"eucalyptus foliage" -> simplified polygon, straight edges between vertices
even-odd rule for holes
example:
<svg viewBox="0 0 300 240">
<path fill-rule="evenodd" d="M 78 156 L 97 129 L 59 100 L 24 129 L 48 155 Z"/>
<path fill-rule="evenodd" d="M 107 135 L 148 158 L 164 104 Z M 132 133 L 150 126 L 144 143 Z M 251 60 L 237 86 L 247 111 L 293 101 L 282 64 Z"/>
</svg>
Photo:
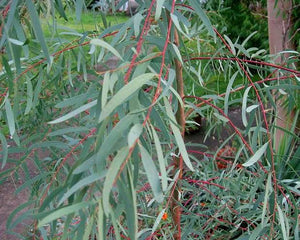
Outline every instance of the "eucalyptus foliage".
<svg viewBox="0 0 300 240">
<path fill-rule="evenodd" d="M 26 182 L 15 191 L 29 188 L 30 194 L 28 201 L 13 212 L 6 225 L 11 233 L 17 224 L 31 218 L 30 231 L 20 238 L 32 237 L 46 239 L 171 239 L 175 238 L 190 239 L 267 239 L 269 235 L 274 239 L 299 239 L 299 155 L 297 128 L 298 111 L 297 98 L 300 75 L 298 71 L 263 62 L 267 58 L 260 49 L 245 46 L 253 34 L 242 42 L 232 42 L 229 37 L 219 35 L 199 1 L 193 0 L 178 4 L 170 0 L 137 1 L 139 5 L 138 12 L 126 22 L 111 26 L 102 13 L 90 13 L 102 15 L 104 29 L 100 32 L 78 32 L 65 28 L 59 35 L 56 18 L 69 19 L 64 6 L 73 7 L 79 25 L 82 11 L 86 11 L 84 1 L 21 1 L 1 2 L 3 28 L 0 47 L 5 52 L 2 56 L 2 68 L 0 76 L 0 132 L 2 168 L 9 162 L 15 166 L 0 173 L 1 181 L 10 176 L 24 176 Z M 193 124 L 193 114 L 201 115 L 207 122 L 207 135 L 233 128 L 232 135 L 213 152 L 206 151 L 203 146 L 184 143 L 183 130 L 175 115 L 183 107 L 187 118 Z M 287 110 L 294 111 L 294 120 L 287 128 L 279 152 L 273 149 L 273 136 L 277 128 L 273 122 L 276 117 L 276 106 L 273 91 L 285 97 Z M 181 233 L 174 226 L 170 201 L 180 183 L 180 200 L 176 206 L 181 209 Z M 231 107 L 241 107 L 241 118 L 244 126 L 238 128 L 227 115 Z M 177 75 L 182 69 L 185 88 L 185 98 L 177 92 L 178 82 Z M 218 153 L 228 142 L 236 148 L 232 156 L 226 156 Z M 181 156 L 184 164 L 184 173 L 173 164 L 177 156 Z M 44 25 L 50 25 L 53 31 L 50 36 L 44 37 Z M 126 1 L 112 2 L 114 9 L 119 9 Z M 280 73 L 272 80 L 274 69 Z M 218 87 L 225 84 L 225 92 Z M 16 153 L 21 153 L 21 158 L 16 158 Z M 48 156 L 42 159 L 41 152 Z M 212 81 L 217 84 L 210 87 Z"/>
</svg>

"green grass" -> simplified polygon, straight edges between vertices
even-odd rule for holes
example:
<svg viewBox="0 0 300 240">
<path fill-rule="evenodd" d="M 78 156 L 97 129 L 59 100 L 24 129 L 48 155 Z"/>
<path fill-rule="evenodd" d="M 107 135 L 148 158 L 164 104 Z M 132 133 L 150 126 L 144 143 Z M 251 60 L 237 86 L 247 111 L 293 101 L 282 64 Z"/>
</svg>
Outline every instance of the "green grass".
<svg viewBox="0 0 300 240">
<path fill-rule="evenodd" d="M 42 19 L 44 33 L 46 37 L 55 36 L 56 33 L 70 32 L 84 33 L 89 32 L 99 33 L 103 31 L 107 27 L 105 26 L 110 26 L 122 23 L 128 20 L 130 18 L 123 13 L 119 13 L 115 15 L 105 15 L 106 23 L 103 22 L 103 16 L 101 12 L 90 11 L 86 11 L 82 13 L 81 20 L 77 22 L 75 12 L 67 12 L 66 15 L 69 16 L 67 21 L 58 15 L 56 19 L 57 21 L 57 30 L 55 33 L 51 20 L 46 18 Z"/>
</svg>

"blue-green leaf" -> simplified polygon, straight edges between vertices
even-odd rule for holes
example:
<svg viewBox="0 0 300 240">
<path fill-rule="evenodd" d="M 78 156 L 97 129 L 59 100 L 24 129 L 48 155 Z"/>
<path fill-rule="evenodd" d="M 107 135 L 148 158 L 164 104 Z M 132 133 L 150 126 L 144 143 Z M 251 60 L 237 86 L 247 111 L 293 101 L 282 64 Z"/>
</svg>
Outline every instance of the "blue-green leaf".
<svg viewBox="0 0 300 240">
<path fill-rule="evenodd" d="M 248 167 L 252 165 L 258 161 L 265 152 L 269 144 L 268 142 L 266 143 L 262 146 L 262 147 L 258 149 L 255 153 L 248 161 L 241 165 L 245 166 L 243 167 Z"/>
<path fill-rule="evenodd" d="M 146 172 L 147 177 L 155 198 L 157 202 L 161 203 L 163 201 L 164 197 L 161 189 L 159 177 L 157 170 L 152 158 L 149 154 L 147 150 L 140 144 L 139 143 L 139 147 L 141 152 L 141 156 L 144 168 Z"/>
<path fill-rule="evenodd" d="M 99 123 L 102 121 L 112 113 L 115 109 L 117 107 L 123 103 L 130 96 L 136 91 L 139 89 L 157 74 L 150 73 L 146 73 L 137 77 L 132 80 L 118 91 L 110 100 L 104 107 L 101 112 L 99 119 Z"/>
<path fill-rule="evenodd" d="M 119 150 L 117 154 L 113 160 L 108 170 L 104 184 L 103 191 L 103 208 L 106 215 L 107 216 L 109 216 L 110 211 L 111 207 L 110 208 L 109 198 L 111 190 L 122 165 L 126 158 L 129 152 L 129 148 L 127 146 Z"/>
<path fill-rule="evenodd" d="M 63 116 L 58 118 L 58 119 L 48 122 L 48 124 L 56 124 L 67 120 L 75 116 L 84 111 L 89 109 L 97 104 L 97 100 L 95 100 L 82 106 Z"/>
<path fill-rule="evenodd" d="M 74 213 L 78 211 L 83 208 L 87 207 L 95 202 L 90 201 L 88 202 L 84 202 L 76 203 L 66 207 L 61 208 L 53 212 L 41 220 L 38 224 L 38 228 L 63 216 L 65 216 L 69 214 Z"/>
</svg>

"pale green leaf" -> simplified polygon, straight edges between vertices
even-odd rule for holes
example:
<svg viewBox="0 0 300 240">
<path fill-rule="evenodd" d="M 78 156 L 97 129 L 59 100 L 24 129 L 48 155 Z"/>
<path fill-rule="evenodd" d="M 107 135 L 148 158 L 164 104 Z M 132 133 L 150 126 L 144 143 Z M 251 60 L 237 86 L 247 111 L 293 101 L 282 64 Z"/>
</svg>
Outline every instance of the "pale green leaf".
<svg viewBox="0 0 300 240">
<path fill-rule="evenodd" d="M 28 78 L 27 83 L 27 102 L 25 112 L 25 114 L 28 114 L 30 111 L 32 107 L 33 101 L 33 87 L 31 82 Z"/>
<path fill-rule="evenodd" d="M 252 105 L 246 108 L 246 112 L 249 113 L 253 111 L 255 109 L 259 107 L 259 105 L 255 104 L 256 105 Z"/>
<path fill-rule="evenodd" d="M 95 100 L 82 106 L 63 116 L 58 118 L 58 119 L 48 122 L 48 124 L 56 124 L 67 120 L 79 114 L 80 113 L 89 109 L 97 104 L 97 100 Z"/>
<path fill-rule="evenodd" d="M 159 138 L 153 126 L 151 126 L 153 136 L 156 150 L 159 163 L 160 170 L 162 182 L 162 187 L 163 191 L 166 191 L 167 189 L 168 180 L 167 179 L 166 165 L 164 159 L 163 152 Z"/>
<path fill-rule="evenodd" d="M 165 1 L 166 0 L 157 0 L 156 4 L 155 17 L 155 21 L 158 21 L 161 15 L 162 9 L 163 9 L 163 5 Z"/>
<path fill-rule="evenodd" d="M 247 167 L 251 166 L 258 161 L 259 161 L 259 160 L 265 152 L 269 144 L 268 142 L 266 143 L 262 146 L 262 147 L 258 149 L 255 153 L 248 161 L 241 165 L 245 166 L 243 167 Z"/>
<path fill-rule="evenodd" d="M 224 116 L 219 114 L 215 112 L 214 114 L 213 112 L 214 116 L 215 116 L 220 120 L 226 123 L 227 121 L 228 123 L 229 119 L 225 117 Z"/>
<path fill-rule="evenodd" d="M 141 124 L 135 124 L 130 130 L 128 136 L 128 145 L 130 149 L 134 144 L 136 141 L 140 136 L 143 130 L 143 125 Z"/>
<path fill-rule="evenodd" d="M 51 213 L 47 216 L 41 220 L 39 222 L 37 228 L 41 227 L 46 224 L 55 220 L 63 216 L 65 216 L 69 214 L 74 213 L 78 211 L 83 208 L 87 207 L 92 204 L 94 203 L 90 201 L 88 202 L 84 202 L 76 203 L 66 207 L 61 208 Z"/>
<path fill-rule="evenodd" d="M 158 215 L 153 225 L 152 229 L 151 233 L 152 231 L 152 234 L 155 232 L 159 225 L 165 212 L 165 209 L 163 209 Z"/>
<path fill-rule="evenodd" d="M 192 8 L 194 9 L 196 13 L 200 18 L 210 34 L 211 35 L 216 39 L 216 33 L 215 33 L 212 25 L 209 19 L 203 10 L 200 6 L 199 1 L 195 0 L 189 0 L 189 4 L 190 3 Z"/>
<path fill-rule="evenodd" d="M 236 53 L 235 47 L 230 38 L 226 35 L 224 35 L 224 37 L 229 45 L 230 47 L 230 49 L 233 55 L 234 55 L 235 57 Z"/>
<path fill-rule="evenodd" d="M 67 191 L 60 200 L 58 204 L 59 205 L 63 204 L 65 200 L 66 200 L 73 194 L 80 189 L 105 177 L 106 173 L 106 171 L 105 171 L 101 173 L 95 173 L 89 176 L 82 179 L 75 184 L 68 190 Z"/>
<path fill-rule="evenodd" d="M 229 98 L 232 88 L 232 86 L 237 76 L 238 72 L 238 71 L 234 73 L 230 79 L 226 89 L 226 91 L 224 99 L 224 111 L 225 115 L 228 115 L 228 110 Z"/>
<path fill-rule="evenodd" d="M 247 127 L 248 123 L 247 117 L 246 114 L 247 105 L 248 95 L 251 88 L 251 86 L 249 86 L 245 91 L 243 96 L 242 105 L 242 121 L 244 126 Z"/>
<path fill-rule="evenodd" d="M 284 240 L 288 240 L 289 238 L 288 231 L 287 231 L 285 222 L 286 218 L 285 214 L 283 212 L 280 207 L 278 203 L 276 203 L 279 217 L 279 224 L 281 228 L 282 234 Z"/>
<path fill-rule="evenodd" d="M 159 177 L 157 170 L 152 158 L 146 149 L 140 144 L 139 145 L 142 161 L 147 177 L 148 180 L 152 190 L 153 191 L 155 200 L 160 203 L 163 201 L 164 197 L 161 189 Z"/>
<path fill-rule="evenodd" d="M 134 34 L 137 38 L 138 37 L 140 30 L 141 22 L 144 18 L 143 15 L 140 14 L 140 13 L 136 13 L 138 14 L 135 14 L 134 19 Z"/>
<path fill-rule="evenodd" d="M 12 138 L 15 133 L 15 122 L 14 115 L 10 102 L 9 98 L 7 98 L 5 102 L 5 109 L 8 123 L 7 121 L 7 123 L 9 128 L 10 135 Z"/>
<path fill-rule="evenodd" d="M 0 137 L 1 147 L 2 149 L 0 150 L 2 150 L 0 155 L 2 156 L 2 166 L 1 168 L 3 169 L 7 161 L 8 155 L 8 147 L 6 139 L 4 135 L 0 132 Z"/>
<path fill-rule="evenodd" d="M 107 101 L 108 94 L 110 82 L 110 73 L 108 72 L 106 72 L 104 76 L 103 84 L 102 88 L 101 101 L 101 108 L 102 108 L 106 105 Z"/>
<path fill-rule="evenodd" d="M 43 32 L 40 21 L 39 22 L 39 17 L 34 4 L 31 0 L 26 0 L 27 9 L 30 16 L 32 25 L 35 32 L 36 36 L 40 43 L 45 56 L 46 57 L 49 64 L 51 63 L 51 59 L 49 54 L 47 45 L 46 44 Z"/>
<path fill-rule="evenodd" d="M 150 73 L 146 73 L 137 77 L 132 80 L 118 91 L 110 100 L 105 106 L 102 110 L 99 119 L 99 123 L 102 121 L 112 113 L 115 109 L 115 108 L 124 103 L 124 101 L 136 91 L 139 89 L 157 74 Z"/>
<path fill-rule="evenodd" d="M 10 38 L 8 38 L 9 41 L 15 45 L 22 46 L 24 45 L 24 42 L 20 41 L 16 39 Z"/>
<path fill-rule="evenodd" d="M 106 215 L 107 216 L 109 216 L 111 207 L 110 208 L 109 198 L 111 190 L 118 174 L 120 170 L 120 168 L 125 160 L 129 152 L 129 148 L 126 146 L 118 151 L 118 152 L 114 159 L 113 159 L 111 164 L 106 175 L 106 176 L 103 189 L 103 208 Z"/>
<path fill-rule="evenodd" d="M 173 114 L 171 106 L 167 99 L 168 98 L 164 98 L 165 107 L 167 112 L 167 114 L 170 120 L 170 124 L 178 147 L 181 155 L 182 155 L 183 159 L 183 160 L 187 166 L 191 171 L 194 171 L 194 169 L 188 155 L 183 138 L 182 139 L 181 133 L 179 129 L 174 123 L 176 123 L 176 120 Z"/>
<path fill-rule="evenodd" d="M 180 52 L 178 48 L 175 44 L 172 43 L 172 46 L 180 62 L 183 64 L 183 62 Z"/>
<path fill-rule="evenodd" d="M 99 46 L 106 49 L 116 56 L 120 59 L 123 60 L 123 59 L 117 50 L 112 46 L 106 42 L 100 39 L 92 39 L 90 42 L 91 45 Z"/>
</svg>

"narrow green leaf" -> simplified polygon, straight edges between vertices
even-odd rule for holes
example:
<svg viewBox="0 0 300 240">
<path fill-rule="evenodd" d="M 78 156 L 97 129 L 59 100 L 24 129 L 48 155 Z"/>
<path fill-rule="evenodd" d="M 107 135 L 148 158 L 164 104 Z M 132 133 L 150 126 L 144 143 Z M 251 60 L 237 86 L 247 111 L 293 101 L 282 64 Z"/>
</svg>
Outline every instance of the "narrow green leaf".
<svg viewBox="0 0 300 240">
<path fill-rule="evenodd" d="M 248 123 L 246 114 L 247 104 L 248 95 L 251 88 L 251 86 L 249 86 L 245 91 L 243 96 L 242 105 L 242 121 L 244 126 L 247 127 Z"/>
<path fill-rule="evenodd" d="M 29 113 L 32 107 L 33 101 L 33 89 L 31 81 L 28 78 L 27 83 L 27 102 L 25 111 L 25 115 Z"/>
<path fill-rule="evenodd" d="M 268 142 L 266 143 L 262 146 L 262 147 L 258 149 L 255 153 L 248 161 L 241 165 L 245 166 L 243 167 L 248 167 L 252 165 L 258 161 L 265 152 L 269 144 L 269 142 Z"/>
<path fill-rule="evenodd" d="M 141 156 L 143 164 L 147 177 L 148 180 L 155 197 L 156 201 L 160 203 L 163 201 L 164 197 L 161 189 L 159 177 L 157 170 L 152 158 L 149 154 L 147 150 L 140 144 L 139 143 L 139 147 L 141 152 Z"/>
<path fill-rule="evenodd" d="M 289 238 L 288 232 L 290 230 L 286 228 L 286 223 L 285 225 L 286 220 L 285 222 L 286 217 L 280 207 L 278 203 L 276 203 L 279 217 L 279 225 L 280 225 L 283 237 L 284 240 L 288 240 Z"/>
<path fill-rule="evenodd" d="M 211 35 L 216 39 L 216 33 L 215 33 L 212 25 L 209 19 L 205 13 L 200 6 L 199 1 L 195 0 L 189 0 L 189 2 L 191 5 L 191 6 L 195 11 L 200 18 L 210 34 Z"/>
<path fill-rule="evenodd" d="M 152 229 L 151 233 L 152 231 L 152 234 L 155 232 L 160 223 L 165 212 L 165 209 L 163 209 L 159 214 L 156 219 L 153 225 Z"/>
<path fill-rule="evenodd" d="M 5 109 L 8 123 L 7 121 L 7 123 L 8 125 L 11 138 L 12 138 L 15 133 L 15 122 L 14 115 L 10 102 L 9 98 L 7 98 L 5 102 Z"/>
<path fill-rule="evenodd" d="M 183 64 L 183 62 L 180 52 L 178 48 L 175 44 L 172 43 L 172 46 L 180 62 Z"/>
<path fill-rule="evenodd" d="M 98 161 L 106 161 L 107 156 L 112 153 L 118 150 L 115 148 L 117 147 L 121 140 L 123 136 L 131 125 L 135 118 L 135 115 L 126 115 L 126 116 L 122 118 L 112 130 L 109 134 L 109 135 L 105 137 L 104 141 L 101 146 L 99 152 L 97 153 L 97 157 Z"/>
<path fill-rule="evenodd" d="M 162 182 L 162 187 L 163 191 L 166 191 L 167 189 L 168 184 L 167 175 L 166 166 L 163 154 L 163 152 L 159 138 L 153 126 L 151 125 L 152 132 L 154 140 L 156 150 L 159 163 L 160 170 Z"/>
<path fill-rule="evenodd" d="M 134 34 L 137 38 L 138 37 L 140 30 L 141 22 L 144 18 L 142 14 L 138 13 L 136 15 L 135 13 L 134 20 Z"/>
<path fill-rule="evenodd" d="M 0 132 L 0 139 L 2 151 L 1 150 L 2 162 L 2 168 L 1 166 L 2 170 L 5 166 L 7 161 L 8 155 L 8 148 L 6 139 L 4 135 Z"/>
<path fill-rule="evenodd" d="M 122 165 L 126 158 L 129 152 L 129 148 L 126 146 L 119 150 L 117 154 L 113 160 L 110 166 L 106 175 L 106 176 L 103 189 L 103 208 L 106 215 L 107 216 L 109 216 L 111 207 L 110 208 L 109 198 L 111 190 Z"/>
<path fill-rule="evenodd" d="M 41 220 L 39 222 L 37 228 L 41 227 L 46 224 L 55 220 L 63 216 L 65 216 L 69 214 L 74 213 L 78 211 L 83 208 L 87 207 L 95 202 L 90 201 L 88 202 L 82 202 L 78 203 L 65 207 L 59 209 L 51 213 L 47 216 Z"/>
<path fill-rule="evenodd" d="M 173 14 L 171 14 L 171 18 L 176 27 L 180 33 L 181 33 L 188 39 L 190 39 L 190 37 L 183 31 L 181 27 L 177 16 Z"/>
<path fill-rule="evenodd" d="M 176 120 L 173 114 L 172 109 L 167 99 L 168 98 L 164 98 L 164 101 L 167 114 L 170 120 L 170 124 L 178 147 L 181 155 L 182 155 L 184 161 L 188 168 L 192 171 L 194 171 L 194 169 L 188 155 L 183 138 L 182 139 L 181 133 L 179 129 L 174 123 L 176 123 Z"/>
<path fill-rule="evenodd" d="M 227 122 L 230 120 L 225 117 L 215 112 L 213 113 L 214 115 L 215 116 L 220 120 L 226 123 Z"/>
<path fill-rule="evenodd" d="M 82 12 L 84 4 L 84 0 L 76 0 L 75 9 L 76 16 L 76 20 L 79 22 L 81 19 Z"/>
<path fill-rule="evenodd" d="M 16 39 L 8 38 L 9 41 L 15 45 L 22 46 L 24 45 L 24 42 L 20 41 Z"/>
<path fill-rule="evenodd" d="M 37 38 L 41 45 L 41 47 L 47 60 L 49 64 L 51 63 L 51 59 L 48 50 L 43 33 L 43 32 L 39 19 L 39 17 L 34 4 L 31 0 L 26 0 L 26 3 L 27 7 L 31 20 L 31 22 Z"/>
<path fill-rule="evenodd" d="M 94 224 L 94 219 L 93 214 L 87 221 L 89 222 L 86 224 L 84 234 L 82 239 L 85 240 L 90 240 L 91 238 L 91 234 Z"/>
<path fill-rule="evenodd" d="M 155 17 L 155 21 L 158 21 L 161 15 L 162 9 L 163 9 L 163 5 L 165 1 L 166 0 L 157 0 L 156 5 Z"/>
<path fill-rule="evenodd" d="M 265 215 L 269 201 L 269 197 L 271 190 L 272 192 L 272 186 L 271 184 L 272 176 L 270 172 L 268 175 L 268 178 L 266 184 L 264 200 L 263 207 L 262 216 L 261 220 L 262 218 L 262 225 L 265 225 Z"/>
<path fill-rule="evenodd" d="M 224 35 L 224 37 L 228 43 L 231 49 L 232 54 L 235 56 L 236 56 L 236 53 L 235 46 L 232 42 L 230 38 L 226 35 Z"/>
<path fill-rule="evenodd" d="M 237 76 L 238 72 L 238 71 L 234 73 L 230 79 L 226 89 L 226 91 L 224 99 L 224 111 L 225 115 L 228 115 L 228 109 L 229 105 L 228 107 L 230 93 L 232 89 L 232 86 Z"/>
<path fill-rule="evenodd" d="M 107 102 L 108 93 L 110 84 L 110 73 L 108 72 L 106 72 L 104 76 L 103 84 L 102 88 L 101 101 L 101 108 L 103 109 Z"/>
<path fill-rule="evenodd" d="M 106 234 L 104 230 L 105 228 L 105 217 L 103 208 L 101 198 L 99 200 L 98 209 L 98 213 L 97 224 L 98 234 L 97 239 L 100 240 L 105 240 Z"/>
<path fill-rule="evenodd" d="M 56 124 L 67 120 L 75 116 L 84 111 L 89 109 L 97 104 L 97 100 L 95 100 L 82 106 L 63 116 L 58 118 L 58 119 L 48 122 L 48 124 Z"/>
<path fill-rule="evenodd" d="M 105 177 L 106 173 L 106 171 L 105 171 L 101 173 L 95 173 L 89 176 L 82 179 L 71 187 L 63 196 L 60 200 L 58 204 L 58 206 L 64 203 L 65 199 L 66 200 L 73 194 L 80 189 L 103 178 Z"/>
<path fill-rule="evenodd" d="M 115 109 L 117 107 L 123 103 L 126 99 L 145 84 L 157 74 L 150 73 L 146 73 L 137 77 L 132 80 L 117 92 L 112 98 L 105 106 L 102 110 L 99 119 L 99 123 L 102 121 L 112 113 Z"/>
<path fill-rule="evenodd" d="M 128 145 L 130 149 L 134 144 L 136 141 L 140 136 L 143 130 L 143 125 L 141 124 L 135 124 L 130 130 L 128 136 Z"/>
<path fill-rule="evenodd" d="M 116 49 L 106 42 L 100 39 L 92 39 L 90 42 L 90 44 L 95 46 L 99 46 L 106 49 L 112 53 L 120 59 L 123 60 L 123 59 L 119 53 Z"/>
<path fill-rule="evenodd" d="M 252 105 L 246 108 L 246 112 L 249 113 L 253 111 L 255 109 L 259 107 L 259 105 L 257 104 L 253 105 Z"/>
</svg>

